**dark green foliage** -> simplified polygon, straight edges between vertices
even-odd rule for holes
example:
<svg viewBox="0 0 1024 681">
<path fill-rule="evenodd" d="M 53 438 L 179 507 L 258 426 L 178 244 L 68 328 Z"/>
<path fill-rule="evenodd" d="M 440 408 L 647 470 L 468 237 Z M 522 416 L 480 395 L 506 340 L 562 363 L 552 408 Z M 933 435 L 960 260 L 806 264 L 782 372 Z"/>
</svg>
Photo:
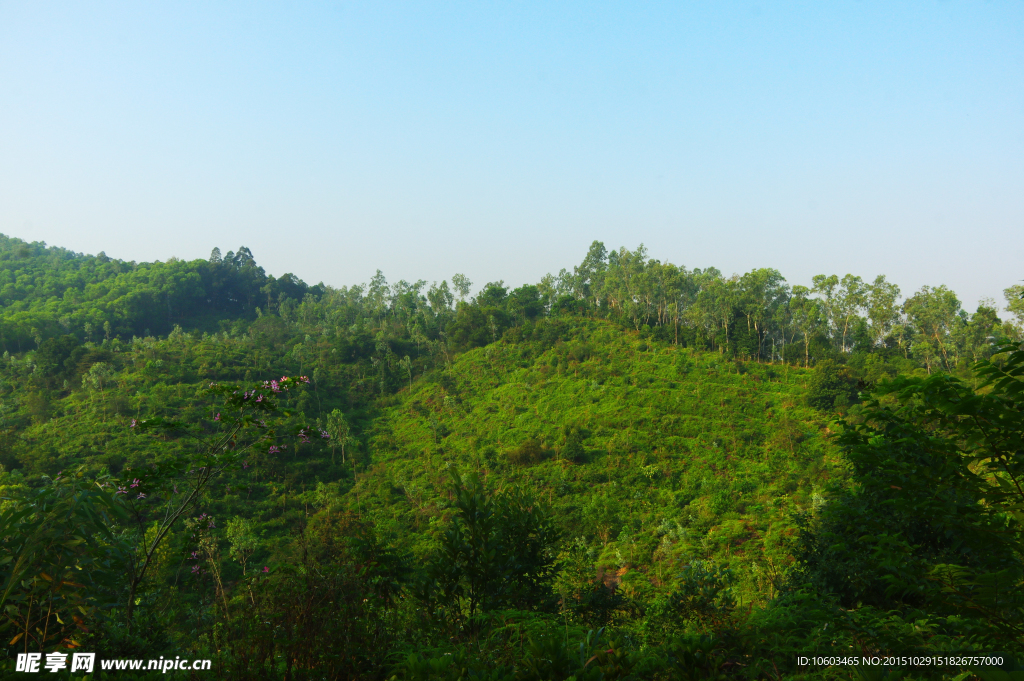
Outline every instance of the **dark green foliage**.
<svg viewBox="0 0 1024 681">
<path fill-rule="evenodd" d="M 331 518 L 319 516 L 294 540 L 293 559 L 266 575 L 259 573 L 243 582 L 248 600 L 236 622 L 238 629 L 229 640 L 232 650 L 228 665 L 231 674 L 246 678 L 277 675 L 283 659 L 286 679 L 349 678 L 381 678 L 388 666 L 385 657 L 402 628 L 395 608 L 409 570 L 403 558 L 381 544 L 370 527 L 349 515 Z"/>
<path fill-rule="evenodd" d="M 586 451 L 584 447 L 585 433 L 581 428 L 573 426 L 566 426 L 564 430 L 565 436 L 565 444 L 561 456 L 567 460 L 576 463 L 584 463 L 586 458 Z"/>
<path fill-rule="evenodd" d="M 57 478 L 51 485 L 8 501 L 0 517 L 0 633 L 14 650 L 32 651 L 60 646 L 73 646 L 82 641 L 92 621 L 102 610 L 114 604 L 126 547 L 109 529 L 117 521 L 127 517 L 111 496 L 109 481 L 91 485 L 79 474 Z"/>
<path fill-rule="evenodd" d="M 579 643 L 567 641 L 551 632 L 530 639 L 521 649 L 515 665 L 495 667 L 493 663 L 474 658 L 465 652 L 425 658 L 416 654 L 410 655 L 398 669 L 392 681 L 621 681 L 643 678 L 632 673 L 637 664 L 636 655 L 625 649 L 622 642 L 608 637 L 604 629 L 590 630 Z"/>
<path fill-rule="evenodd" d="M 278 279 L 267 276 L 246 247 L 219 260 L 183 262 L 174 258 L 165 263 L 131 263 L 109 258 L 104 254 L 87 256 L 37 243 L 29 244 L 0 235 L 0 344 L 9 352 L 40 348 L 42 340 L 72 333 L 84 342 L 170 332 L 175 324 L 208 330 L 218 329 L 218 320 L 240 316 L 251 317 L 258 305 L 266 304 L 265 312 L 293 307 L 308 295 L 318 298 L 323 292 L 323 287 L 310 287 L 289 273 Z"/>
<path fill-rule="evenodd" d="M 453 472 L 453 505 L 454 517 L 441 537 L 438 552 L 431 561 L 420 589 L 421 598 L 429 608 L 442 608 L 452 623 L 461 623 L 464 618 L 472 619 L 478 612 L 506 608 L 529 609 L 545 607 L 551 601 L 546 584 L 551 575 L 557 532 L 546 509 L 521 489 L 514 488 L 495 495 L 489 494 L 475 473 L 464 481 Z"/>
<path fill-rule="evenodd" d="M 598 577 L 595 568 L 596 552 L 582 540 L 578 539 L 566 547 L 559 557 L 557 576 L 554 581 L 553 586 L 560 599 L 560 608 L 564 615 L 590 628 L 608 627 L 617 612 L 625 606 L 625 600 L 621 592 L 613 586 L 609 587 Z"/>
<path fill-rule="evenodd" d="M 80 347 L 78 339 L 71 335 L 65 335 L 58 337 L 48 338 L 40 344 L 35 356 L 37 365 L 47 377 L 57 375 L 73 368 L 66 365 L 75 350 Z"/>
<path fill-rule="evenodd" d="M 664 627 L 666 632 L 684 633 L 691 622 L 704 631 L 722 631 L 728 628 L 736 601 L 731 589 L 734 579 L 729 570 L 705 561 L 698 560 L 683 568 L 672 591 L 653 603 L 649 615 L 649 625 Z"/>
<path fill-rule="evenodd" d="M 949 375 L 937 374 L 924 379 L 898 379 L 882 387 L 887 399 L 868 401 L 858 424 L 849 424 L 840 439 L 852 464 L 852 486 L 835 490 L 816 518 L 808 520 L 803 534 L 801 579 L 848 609 L 896 610 L 906 617 L 931 618 L 950 632 L 983 636 L 999 645 L 1012 644 L 1024 633 L 1024 601 L 1019 587 L 1024 576 L 1024 542 L 1021 535 L 1024 501 L 1019 484 L 1024 474 L 1024 381 L 1024 351 L 1010 345 L 1004 363 L 980 363 L 976 373 L 987 382 L 980 393 Z"/>
<path fill-rule="evenodd" d="M 848 369 L 831 360 L 824 360 L 817 363 L 815 372 L 810 383 L 806 398 L 809 405 L 821 410 L 843 409 L 855 401 L 857 395 L 855 383 L 850 377 Z"/>
</svg>

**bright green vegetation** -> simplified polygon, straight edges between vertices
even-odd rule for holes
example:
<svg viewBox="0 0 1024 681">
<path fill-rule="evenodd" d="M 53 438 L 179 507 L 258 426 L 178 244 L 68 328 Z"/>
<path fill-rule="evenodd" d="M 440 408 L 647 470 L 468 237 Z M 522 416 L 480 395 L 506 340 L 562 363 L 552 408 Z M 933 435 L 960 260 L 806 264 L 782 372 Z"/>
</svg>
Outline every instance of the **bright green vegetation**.
<svg viewBox="0 0 1024 681">
<path fill-rule="evenodd" d="M 839 458 L 824 436 L 825 419 L 801 401 L 811 371 L 791 367 L 727 361 L 720 356 L 642 340 L 605 322 L 537 324 L 529 335 L 514 332 L 504 341 L 465 353 L 454 362 L 448 381 L 423 384 L 376 418 L 371 442 L 374 466 L 358 485 L 364 510 L 383 518 L 400 513 L 403 526 L 424 524 L 443 507 L 433 490 L 444 489 L 448 469 L 483 471 L 495 486 L 520 482 L 549 503 L 560 525 L 597 548 L 597 565 L 608 572 L 624 570 L 630 592 L 650 594 L 660 574 L 673 571 L 684 558 L 718 556 L 724 563 L 742 566 L 747 599 L 757 599 L 764 572 L 787 559 L 776 547 L 791 512 L 811 506 L 816 491 L 830 478 Z M 642 565 L 643 572 L 622 569 Z"/>
<path fill-rule="evenodd" d="M 1021 601 L 1021 381 L 1021 289 L 1005 292 L 1016 321 L 1001 321 L 990 304 L 968 315 L 945 287 L 925 288 L 904 302 L 886 279 L 816 276 L 813 287 L 790 286 L 772 269 L 731 278 L 648 259 L 643 249 L 608 252 L 596 242 L 580 266 L 515 290 L 493 282 L 469 299 L 469 281 L 388 284 L 380 274 L 368 285 L 338 289 L 265 274 L 246 249 L 200 261 L 138 264 L 82 255 L 0 237 L 0 442 L 2 623 L 10 653 L 78 646 L 106 657 L 209 657 L 230 678 L 567 679 L 782 678 L 849 678 L 851 670 L 797 668 L 796 656 L 1003 650 L 1019 654 L 1024 623 Z M 959 674 L 953 667 L 910 677 Z"/>
</svg>

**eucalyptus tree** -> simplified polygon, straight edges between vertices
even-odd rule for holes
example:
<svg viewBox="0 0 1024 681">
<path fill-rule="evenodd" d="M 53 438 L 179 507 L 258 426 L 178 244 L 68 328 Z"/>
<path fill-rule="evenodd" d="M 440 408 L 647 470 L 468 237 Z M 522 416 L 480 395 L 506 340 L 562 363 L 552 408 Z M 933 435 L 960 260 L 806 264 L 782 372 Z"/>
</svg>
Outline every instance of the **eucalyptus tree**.
<svg viewBox="0 0 1024 681">
<path fill-rule="evenodd" d="M 764 340 L 768 333 L 768 328 L 780 306 L 784 305 L 788 297 L 789 288 L 781 274 L 776 270 L 768 268 L 761 268 L 745 274 L 738 280 L 738 300 L 740 309 L 746 318 L 748 330 L 753 329 L 757 342 L 756 358 L 761 359 Z"/>
<path fill-rule="evenodd" d="M 409 333 L 412 321 L 424 304 L 424 297 L 421 292 L 426 285 L 426 281 L 420 280 L 412 283 L 402 280 L 392 287 L 391 306 L 395 318 L 401 325 L 405 334 Z M 445 289 L 448 286 L 445 281 Z"/>
<path fill-rule="evenodd" d="M 682 311 L 682 324 L 693 331 L 695 344 L 700 345 L 710 344 L 713 333 L 714 324 L 707 312 L 705 304 L 706 290 L 709 280 L 709 276 L 696 267 L 691 274 L 693 289 L 692 298 L 689 305 Z"/>
<path fill-rule="evenodd" d="M 959 324 L 965 323 L 960 314 L 961 305 L 954 292 L 943 285 L 935 288 L 925 286 L 904 303 L 904 309 L 913 327 L 913 344 L 910 351 L 921 360 L 930 374 L 934 368 L 950 370 L 955 364 L 955 357 L 950 357 L 955 349 L 950 343 L 950 336 Z"/>
<path fill-rule="evenodd" d="M 378 269 L 369 284 L 366 299 L 366 306 L 373 317 L 380 323 L 386 315 L 390 296 L 390 289 L 382 272 Z"/>
<path fill-rule="evenodd" d="M 610 264 L 611 257 L 602 241 L 594 240 L 589 248 L 587 254 L 581 264 L 575 268 L 572 277 L 574 293 L 577 298 L 593 304 L 595 308 L 599 308 L 605 287 L 605 277 Z"/>
<path fill-rule="evenodd" d="M 432 284 L 427 293 L 427 299 L 429 303 L 429 307 L 438 329 L 438 331 L 443 331 L 448 322 L 452 317 L 452 307 L 454 300 L 454 296 L 449 287 L 447 281 L 442 281 L 440 285 Z"/>
<path fill-rule="evenodd" d="M 834 341 L 836 335 L 838 311 L 837 289 L 840 283 L 837 275 L 827 275 L 819 274 L 812 278 L 813 287 L 809 290 L 819 297 L 818 309 L 825 324 L 826 332 Z"/>
<path fill-rule="evenodd" d="M 452 283 L 459 298 L 459 302 L 464 302 L 471 290 L 472 283 L 466 275 L 459 273 L 452 276 Z"/>
<path fill-rule="evenodd" d="M 543 276 L 537 286 L 538 292 L 540 294 L 545 310 L 550 313 L 554 306 L 555 301 L 557 297 L 557 281 L 553 275 L 549 273 Z"/>
<path fill-rule="evenodd" d="M 900 321 L 900 309 L 897 302 L 900 296 L 900 290 L 898 286 L 887 281 L 885 275 L 878 275 L 872 284 L 866 286 L 866 310 L 869 323 L 868 331 L 872 339 L 873 347 L 878 347 L 884 344 L 885 340 Z"/>
<path fill-rule="evenodd" d="M 618 251 L 613 250 L 608 255 L 608 264 L 603 283 L 603 293 L 608 305 L 608 310 L 624 316 L 628 316 L 629 306 L 626 300 L 629 296 L 629 289 L 628 280 L 631 273 L 622 271 L 623 265 L 622 261 L 624 257 L 631 259 L 632 253 L 622 246 Z M 578 267 L 576 283 L 578 290 L 586 291 L 580 283 Z"/>
<path fill-rule="evenodd" d="M 785 346 L 795 343 L 799 329 L 793 322 L 793 316 L 791 308 L 791 296 L 787 296 L 786 300 L 776 307 L 769 326 L 769 335 L 772 340 L 772 361 L 774 362 L 777 353 L 780 360 L 785 362 Z M 780 346 L 776 352 L 776 345 Z"/>
<path fill-rule="evenodd" d="M 405 355 L 399 362 L 399 366 L 407 372 L 409 383 L 409 388 L 411 393 L 412 387 L 412 361 L 409 355 Z"/>
<path fill-rule="evenodd" d="M 392 375 L 391 371 L 398 361 L 389 341 L 383 329 L 378 331 L 375 344 L 375 352 L 371 358 L 371 363 L 379 372 L 378 376 L 380 392 L 381 397 L 386 394 Z"/>
<path fill-rule="evenodd" d="M 735 294 L 735 281 L 724 279 L 716 268 L 709 268 L 703 272 L 695 269 L 695 277 L 700 285 L 693 308 L 695 318 L 712 350 L 716 347 L 721 352 L 728 346 L 729 336 L 729 327 L 733 311 Z"/>
<path fill-rule="evenodd" d="M 849 351 L 846 341 L 849 332 L 853 327 L 858 317 L 858 312 L 865 306 L 867 292 L 863 281 L 860 277 L 850 274 L 846 274 L 841 281 L 836 302 L 837 326 L 841 325 L 842 330 L 840 348 L 845 353 Z"/>
<path fill-rule="evenodd" d="M 968 316 L 965 311 L 961 310 L 960 315 L 964 322 L 956 326 L 952 336 L 953 343 L 958 364 L 961 357 L 969 359 L 969 363 L 973 364 L 992 355 L 993 351 L 993 341 L 997 340 L 997 330 L 1001 324 L 995 308 L 995 301 L 991 299 L 982 299 L 975 313 Z"/>
<path fill-rule="evenodd" d="M 1017 340 L 1024 339 L 1024 285 L 1014 285 L 1004 290 L 1004 296 L 1007 302 L 1006 310 L 1015 317 L 1015 321 L 1004 324 L 1004 328 L 1008 335 L 1012 335 Z"/>
<path fill-rule="evenodd" d="M 837 348 L 844 353 L 848 352 L 847 337 L 857 323 L 858 313 L 867 303 L 868 290 L 861 278 L 848 273 L 840 280 L 837 275 L 814 275 L 812 292 L 820 297 L 820 309 L 826 319 L 828 332 Z"/>
<path fill-rule="evenodd" d="M 329 441 L 332 453 L 332 466 L 334 462 L 335 450 L 340 447 L 342 457 L 342 463 L 345 464 L 345 449 L 351 440 L 351 429 L 347 420 L 342 411 L 338 409 L 333 409 L 326 419 L 325 430 L 329 436 Z"/>
<path fill-rule="evenodd" d="M 630 251 L 624 247 L 610 254 L 608 265 L 604 280 L 604 288 L 611 307 L 627 318 L 637 331 L 649 322 L 651 314 L 651 299 L 650 290 L 651 282 L 647 272 L 647 250 L 642 243 L 635 251 Z"/>
<path fill-rule="evenodd" d="M 791 297 L 789 301 L 789 309 L 793 325 L 799 330 L 804 344 L 805 354 L 805 367 L 809 365 L 809 349 L 810 343 L 814 336 L 821 328 L 823 322 L 822 301 L 808 297 L 812 290 L 804 286 L 793 286 Z"/>
<path fill-rule="evenodd" d="M 576 281 L 574 273 L 569 271 L 565 268 L 561 268 L 557 276 L 555 284 L 555 291 L 557 296 L 567 295 L 576 297 Z"/>
<path fill-rule="evenodd" d="M 680 324 L 684 319 L 687 312 L 694 303 L 698 292 L 698 286 L 695 276 L 683 266 L 677 267 L 667 264 L 665 268 L 667 311 L 673 324 L 674 332 L 674 342 L 678 345 Z"/>
</svg>

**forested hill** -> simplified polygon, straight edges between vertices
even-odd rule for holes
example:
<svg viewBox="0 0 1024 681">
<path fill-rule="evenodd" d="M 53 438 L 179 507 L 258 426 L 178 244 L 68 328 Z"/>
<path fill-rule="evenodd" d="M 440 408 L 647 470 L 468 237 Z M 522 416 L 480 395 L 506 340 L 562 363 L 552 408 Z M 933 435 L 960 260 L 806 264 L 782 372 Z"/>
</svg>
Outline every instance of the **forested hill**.
<svg viewBox="0 0 1024 681">
<path fill-rule="evenodd" d="M 793 673 L 795 655 L 836 645 L 879 651 L 1001 645 L 1024 629 L 1024 608 L 998 591 L 991 625 L 970 618 L 979 601 L 951 601 L 943 567 L 960 566 L 971 579 L 1021 580 L 1018 525 L 987 495 L 977 453 L 950 454 L 938 436 L 949 423 L 914 425 L 916 404 L 960 404 L 984 378 L 976 366 L 1006 366 L 1006 343 L 1022 341 L 1021 286 L 1005 291 L 1012 319 L 1000 320 L 992 304 L 968 313 L 944 286 L 925 287 L 906 299 L 884 278 L 823 275 L 792 287 L 772 268 L 734 276 L 651 260 L 644 249 L 609 251 L 596 241 L 580 265 L 515 289 L 491 281 L 477 290 L 462 274 L 440 283 L 387 281 L 380 272 L 365 286 L 309 286 L 293 275 L 268 276 L 246 248 L 193 262 L 129 263 L 0 237 L 0 465 L 0 579 L 10 587 L 0 629 L 15 647 L 91 646 L 109 656 L 212 657 L 231 678 L 567 679 L 716 677 L 725 667 L 757 679 Z M 897 416 L 869 400 L 871 389 L 916 376 L 926 383 Z M 6 633 L 74 609 L 21 642 Z M 1011 398 L 996 397 L 1003 418 L 1020 412 Z M 931 400 L 926 391 L 964 390 L 956 399 Z M 79 542 L 82 522 L 95 529 L 99 542 Z M 967 433 L 949 440 L 977 448 L 979 438 Z M 867 422 L 889 424 L 857 439 Z"/>
<path fill-rule="evenodd" d="M 254 317 L 257 305 L 269 308 L 283 300 L 302 301 L 307 294 L 319 297 L 324 291 L 323 285 L 310 287 L 293 275 L 267 276 L 246 247 L 222 257 L 215 248 L 209 260 L 140 263 L 111 259 L 102 252 L 93 257 L 38 243 L 30 243 L 0 235 L 0 343 L 7 352 L 20 352 L 35 348 L 42 339 L 69 333 L 84 341 L 165 335 L 177 324 L 189 329 L 220 330 L 219 322 L 231 322 Z"/>
</svg>

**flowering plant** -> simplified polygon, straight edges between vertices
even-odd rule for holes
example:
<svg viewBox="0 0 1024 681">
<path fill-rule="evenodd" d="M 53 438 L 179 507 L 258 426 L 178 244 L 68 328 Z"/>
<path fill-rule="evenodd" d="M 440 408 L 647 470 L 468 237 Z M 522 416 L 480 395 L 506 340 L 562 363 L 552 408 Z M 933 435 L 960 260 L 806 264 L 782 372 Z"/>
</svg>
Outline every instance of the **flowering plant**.
<svg viewBox="0 0 1024 681">
<path fill-rule="evenodd" d="M 271 456 L 288 448 L 281 440 L 294 438 L 301 442 L 309 442 L 313 428 L 304 424 L 286 430 L 281 424 L 282 418 L 293 415 L 279 407 L 282 394 L 310 383 L 308 377 L 284 377 L 246 387 L 228 384 L 211 383 L 200 393 L 214 401 L 209 422 L 189 423 L 160 416 L 132 420 L 130 427 L 136 434 L 169 438 L 182 442 L 179 454 L 147 466 L 144 471 L 131 471 L 126 479 L 117 482 L 115 495 L 126 506 L 134 520 L 136 541 L 128 562 L 129 581 L 128 616 L 130 622 L 136 594 L 154 560 L 158 548 L 176 523 L 194 510 L 214 479 L 232 467 L 249 468 L 253 453 L 265 451 Z"/>
</svg>

